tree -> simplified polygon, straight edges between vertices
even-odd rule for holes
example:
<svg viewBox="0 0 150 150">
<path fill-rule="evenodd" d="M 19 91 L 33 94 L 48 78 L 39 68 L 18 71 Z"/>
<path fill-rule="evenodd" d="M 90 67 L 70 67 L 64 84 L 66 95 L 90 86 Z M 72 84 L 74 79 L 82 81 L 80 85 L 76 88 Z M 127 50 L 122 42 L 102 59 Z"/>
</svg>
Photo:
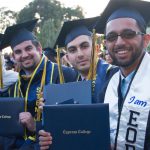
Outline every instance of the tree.
<svg viewBox="0 0 150 150">
<path fill-rule="evenodd" d="M 57 27 L 57 24 L 60 24 L 60 21 L 58 20 L 57 19 L 58 23 L 56 24 L 53 23 L 55 22 L 51 19 L 50 19 L 46 21 L 45 21 L 42 27 L 41 28 L 40 32 L 37 36 L 40 42 L 42 43 L 43 47 L 53 47 L 57 37 L 60 30 L 60 26 Z"/>
<path fill-rule="evenodd" d="M 69 7 L 65 8 L 62 9 L 64 9 L 63 13 L 63 17 L 65 21 L 68 20 L 72 20 L 76 19 L 83 18 L 83 9 L 79 6 L 78 6 L 74 9 Z"/>
<path fill-rule="evenodd" d="M 43 46 L 44 47 L 51 46 L 51 47 L 53 46 L 57 36 L 63 23 L 63 21 L 77 19 L 85 17 L 83 15 L 82 8 L 78 6 L 77 7 L 73 9 L 74 8 L 64 7 L 59 1 L 55 0 L 35 0 L 32 2 L 20 11 L 17 18 L 17 23 L 24 22 L 32 19 L 36 17 L 34 16 L 38 16 L 39 20 L 38 25 L 39 29 L 39 33 L 37 35 Z"/>
<path fill-rule="evenodd" d="M 78 6 L 75 8 L 74 9 L 69 7 L 65 8 L 59 1 L 55 0 L 34 0 L 34 1 L 29 3 L 26 7 L 22 9 L 18 15 L 17 21 L 18 23 L 21 22 L 29 20 L 34 18 L 36 14 L 38 14 L 42 23 L 44 24 L 44 21 L 48 20 L 50 18 L 64 20 L 72 19 L 77 18 L 75 19 L 82 18 L 83 18 L 82 8 Z"/>
</svg>

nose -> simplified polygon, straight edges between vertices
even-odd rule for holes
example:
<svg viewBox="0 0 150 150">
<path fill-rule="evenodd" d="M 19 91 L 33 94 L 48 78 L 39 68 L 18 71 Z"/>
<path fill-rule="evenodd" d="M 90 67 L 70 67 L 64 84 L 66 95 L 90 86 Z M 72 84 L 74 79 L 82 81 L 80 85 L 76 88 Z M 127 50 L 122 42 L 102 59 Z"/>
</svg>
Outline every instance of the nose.
<svg viewBox="0 0 150 150">
<path fill-rule="evenodd" d="M 22 57 L 24 58 L 28 56 L 28 53 L 26 51 L 22 51 Z"/>
<path fill-rule="evenodd" d="M 125 41 L 119 34 L 115 43 L 117 45 L 119 45 L 122 44 L 120 45 L 125 44 Z"/>
<path fill-rule="evenodd" d="M 77 53 L 78 57 L 83 57 L 83 53 L 81 49 L 78 47 L 77 49 Z"/>
</svg>

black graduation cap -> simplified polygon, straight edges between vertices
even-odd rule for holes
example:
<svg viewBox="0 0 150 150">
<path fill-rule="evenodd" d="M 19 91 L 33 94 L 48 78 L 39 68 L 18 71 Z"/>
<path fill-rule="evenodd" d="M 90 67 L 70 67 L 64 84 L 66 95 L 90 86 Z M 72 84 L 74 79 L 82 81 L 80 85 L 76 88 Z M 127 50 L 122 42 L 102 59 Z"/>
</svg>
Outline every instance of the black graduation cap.
<svg viewBox="0 0 150 150">
<path fill-rule="evenodd" d="M 56 60 L 57 54 L 55 50 L 56 49 L 54 49 L 50 47 L 47 47 L 43 49 L 43 52 L 46 57 L 53 62 L 57 63 L 55 62 L 58 62 Z"/>
<path fill-rule="evenodd" d="M 135 19 L 138 23 L 142 29 L 143 30 L 145 30 L 147 24 L 150 19 L 150 13 L 148 13 L 150 8 L 150 2 L 146 1 L 136 0 L 110 0 L 108 4 L 103 12 L 101 16 L 101 18 L 97 24 L 96 28 L 96 32 L 100 33 L 104 31 L 107 22 L 109 22 L 111 20 L 118 18 L 126 17 Z"/>
<path fill-rule="evenodd" d="M 5 48 L 9 46 L 13 47 L 12 48 L 18 44 L 24 41 L 29 40 L 33 40 L 37 38 L 33 35 L 33 33 L 32 32 L 38 20 L 39 19 L 34 19 L 36 20 L 32 20 L 27 22 L 22 23 L 7 27 L 4 34 L 0 48 L 1 49 Z"/>
<path fill-rule="evenodd" d="M 2 37 L 3 39 L 3 34 L 0 33 L 0 44 L 1 46 Z"/>
<path fill-rule="evenodd" d="M 57 57 L 57 53 L 55 49 L 50 47 L 47 47 L 43 49 L 44 56 L 45 54 L 49 59 L 50 60 L 55 57 Z M 60 53 L 60 57 L 62 57 L 66 54 L 65 53 L 61 51 Z M 54 62 L 54 58 L 52 61 Z M 56 63 L 56 60 L 55 61 Z"/>
<path fill-rule="evenodd" d="M 0 88 L 3 88 L 3 82 L 2 69 L 2 56 L 0 54 Z M 0 33 L 0 44 L 1 46 L 1 42 L 3 38 L 3 34 Z M 1 50 L 1 49 L 0 48 L 0 50 Z"/>
<path fill-rule="evenodd" d="M 90 35 L 88 36 L 92 35 L 92 29 L 94 29 L 100 16 L 96 17 L 83 19 L 81 19 L 70 21 L 64 22 L 64 23 L 57 39 L 54 47 L 55 49 L 58 44 L 58 47 L 64 47 L 71 41 L 75 38 L 80 35 Z"/>
<path fill-rule="evenodd" d="M 0 33 L 0 42 L 2 40 L 3 34 Z"/>
<path fill-rule="evenodd" d="M 54 57 L 58 56 L 57 55 L 56 51 L 54 51 L 56 50 L 50 47 L 47 47 L 43 49 L 43 51 L 46 56 L 50 55 Z"/>
</svg>

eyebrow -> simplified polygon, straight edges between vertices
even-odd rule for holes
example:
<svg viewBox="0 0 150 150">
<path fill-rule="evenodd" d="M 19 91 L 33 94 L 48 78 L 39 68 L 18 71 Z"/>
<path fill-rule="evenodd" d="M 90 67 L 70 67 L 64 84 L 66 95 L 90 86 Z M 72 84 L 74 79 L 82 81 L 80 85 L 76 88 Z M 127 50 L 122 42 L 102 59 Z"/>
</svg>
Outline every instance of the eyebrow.
<svg viewBox="0 0 150 150">
<path fill-rule="evenodd" d="M 84 41 L 80 43 L 79 46 L 84 45 L 82 44 L 88 43 L 89 45 L 89 42 L 88 41 Z M 68 47 L 67 48 L 67 49 L 74 48 L 78 47 L 73 45 Z"/>
<path fill-rule="evenodd" d="M 24 48 L 26 49 L 34 46 L 31 45 L 28 45 Z"/>
<path fill-rule="evenodd" d="M 24 49 L 26 50 L 26 49 L 34 46 L 31 45 L 27 45 Z M 22 49 L 19 48 L 17 49 L 13 49 L 14 53 L 16 51 L 20 51 Z"/>
<path fill-rule="evenodd" d="M 130 28 L 126 28 L 122 30 L 121 33 L 125 31 L 136 31 Z M 113 33 L 117 33 L 117 32 L 113 30 L 109 32 L 106 34 Z"/>
</svg>

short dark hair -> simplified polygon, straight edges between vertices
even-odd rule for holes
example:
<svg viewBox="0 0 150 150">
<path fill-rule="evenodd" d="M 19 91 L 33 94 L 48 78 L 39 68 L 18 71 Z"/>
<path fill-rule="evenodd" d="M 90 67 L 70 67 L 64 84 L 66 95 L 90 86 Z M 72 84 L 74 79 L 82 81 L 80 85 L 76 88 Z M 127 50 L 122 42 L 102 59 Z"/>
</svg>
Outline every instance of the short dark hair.
<svg viewBox="0 0 150 150">
<path fill-rule="evenodd" d="M 40 42 L 36 39 L 32 40 L 31 39 L 32 44 L 37 48 L 39 46 L 41 46 Z"/>
<path fill-rule="evenodd" d="M 146 29 L 141 23 L 136 20 L 135 20 L 137 25 L 142 33 L 146 33 Z M 106 27 L 105 25 L 104 35 L 106 35 Z"/>
</svg>

